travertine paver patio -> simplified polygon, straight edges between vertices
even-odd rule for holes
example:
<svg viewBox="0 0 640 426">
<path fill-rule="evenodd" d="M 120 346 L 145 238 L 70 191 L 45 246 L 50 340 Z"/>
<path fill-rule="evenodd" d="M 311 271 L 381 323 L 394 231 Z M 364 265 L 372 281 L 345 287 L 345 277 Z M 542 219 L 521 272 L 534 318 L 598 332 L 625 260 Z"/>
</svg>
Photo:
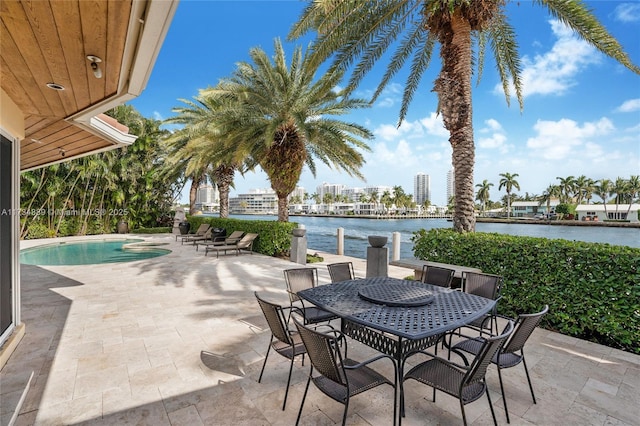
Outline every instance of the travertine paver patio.
<svg viewBox="0 0 640 426">
<path fill-rule="evenodd" d="M 206 257 L 192 246 L 176 244 L 172 235 L 143 236 L 148 240 L 167 242 L 173 252 L 167 256 L 136 262 L 102 265 L 42 267 L 22 265 L 22 316 L 27 328 L 24 339 L 0 374 L 0 412 L 2 425 L 8 424 L 32 374 L 32 379 L 15 425 L 126 425 L 294 425 L 308 373 L 308 365 L 295 367 L 286 411 L 280 410 L 288 369 L 288 361 L 277 355 L 271 355 L 261 384 L 256 382 L 270 335 L 253 295 L 256 290 L 269 299 L 287 303 L 282 270 L 299 266 L 288 261 L 257 255 Z M 512 425 L 640 425 L 640 356 L 538 329 L 527 346 L 527 357 L 538 402 L 533 406 L 521 366 L 504 371 Z M 408 381 L 405 425 L 462 424 L 458 401 L 439 392 L 437 403 L 430 402 L 431 389 Z M 390 425 L 392 421 L 392 388 L 382 386 L 352 400 L 347 423 L 361 425 Z M 340 422 L 343 407 L 311 387 L 301 423 L 307 425 L 331 425 Z M 478 425 L 492 423 L 485 398 L 466 406 L 470 423 Z M 499 424 L 506 424 L 495 368 L 491 367 L 487 376 Z M 325 264 L 346 258 L 325 254 L 325 262 L 317 265 L 322 283 L 330 282 Z M 374 353 L 356 342 L 350 345 L 350 356 L 363 359 Z M 384 360 L 373 365 L 392 379 L 391 362 Z M 365 265 L 362 259 L 353 259 L 358 275 L 364 276 Z M 409 270 L 390 267 L 390 276 L 405 277 Z M 23 247 L 40 243 L 26 240 Z"/>
</svg>

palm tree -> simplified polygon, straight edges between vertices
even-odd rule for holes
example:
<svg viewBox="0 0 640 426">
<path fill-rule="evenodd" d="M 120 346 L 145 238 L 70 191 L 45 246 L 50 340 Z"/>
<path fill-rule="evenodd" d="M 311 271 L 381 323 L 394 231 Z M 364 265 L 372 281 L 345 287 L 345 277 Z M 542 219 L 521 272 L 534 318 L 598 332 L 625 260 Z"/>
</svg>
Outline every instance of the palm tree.
<svg viewBox="0 0 640 426">
<path fill-rule="evenodd" d="M 481 184 L 475 184 L 479 188 L 477 192 L 476 199 L 480 201 L 482 205 L 482 209 L 483 215 L 485 214 L 486 206 L 490 199 L 490 195 L 489 191 L 493 184 L 489 182 L 485 179 Z"/>
<path fill-rule="evenodd" d="M 335 89 L 343 76 L 342 72 L 325 73 L 314 82 L 318 67 L 299 47 L 295 49 L 289 67 L 280 40 L 275 39 L 273 62 L 261 48 L 254 48 L 249 51 L 253 63 L 239 63 L 231 78 L 221 80 L 216 87 L 203 91 L 204 95 L 223 99 L 227 102 L 217 118 L 217 123 L 221 126 L 229 148 L 237 159 L 251 158 L 265 171 L 278 198 L 278 221 L 288 221 L 288 195 L 295 189 L 305 163 L 315 177 L 316 168 L 314 157 L 326 164 L 346 171 L 349 175 L 364 179 L 359 169 L 365 163 L 361 151 L 369 151 L 370 147 L 361 139 L 372 139 L 372 133 L 360 125 L 339 120 L 331 117 L 346 114 L 353 110 L 369 106 L 368 101 L 350 98 Z"/>
<path fill-rule="evenodd" d="M 546 202 L 546 213 L 549 214 L 551 210 L 550 204 L 552 199 L 559 198 L 560 194 L 560 187 L 556 185 L 550 185 L 543 191 L 542 196 L 538 197 L 539 205 Z"/>
<path fill-rule="evenodd" d="M 640 194 L 640 175 L 632 175 L 627 182 L 627 187 L 629 198 L 629 204 L 627 212 L 627 219 L 629 219 L 629 215 L 631 207 L 635 200 Z"/>
<path fill-rule="evenodd" d="M 422 75 L 429 65 L 436 45 L 440 44 L 441 69 L 432 89 L 438 94 L 438 110 L 449 133 L 455 174 L 455 213 L 453 219 L 454 228 L 461 232 L 473 232 L 475 227 L 473 174 L 475 159 L 472 120 L 472 91 L 471 87 L 472 65 L 478 64 L 478 78 L 482 74 L 484 54 L 488 46 L 493 52 L 507 102 L 510 102 L 510 88 L 512 83 L 521 109 L 523 108 L 523 90 L 521 82 L 521 62 L 518 55 L 515 31 L 508 22 L 506 14 L 506 0 L 388 0 L 372 2 L 357 0 L 332 1 L 311 1 L 290 32 L 289 38 L 297 38 L 313 30 L 318 32 L 313 48 L 314 58 L 318 63 L 332 58 L 331 71 L 352 69 L 352 74 L 347 86 L 347 91 L 353 91 L 376 62 L 383 57 L 391 45 L 397 46 L 378 87 L 373 96 L 374 101 L 410 58 L 410 72 L 406 83 L 399 115 L 399 124 L 404 120 L 410 103 L 418 89 Z M 551 14 L 575 31 L 589 43 L 635 72 L 640 73 L 619 44 L 596 19 L 584 3 L 562 0 L 539 1 Z"/>
<path fill-rule="evenodd" d="M 607 179 L 600 179 L 598 184 L 593 188 L 595 188 L 594 192 L 603 200 L 605 215 L 605 217 L 608 217 L 607 208 L 607 199 L 612 193 L 613 188 L 613 184 L 611 180 Z"/>
<path fill-rule="evenodd" d="M 186 106 L 172 108 L 177 116 L 166 119 L 164 123 L 181 124 L 185 127 L 166 138 L 165 143 L 169 151 L 169 155 L 165 164 L 165 173 L 174 176 L 178 173 L 182 173 L 191 180 L 189 195 L 190 207 L 190 214 L 194 214 L 197 189 L 206 179 L 207 173 L 211 174 L 219 192 L 220 197 L 219 214 L 223 219 L 229 216 L 229 193 L 233 183 L 235 171 L 241 168 L 240 164 L 232 159 L 222 143 L 222 135 L 216 124 L 215 117 L 221 106 L 220 102 L 210 97 L 198 96 L 191 100 L 180 99 Z"/>
<path fill-rule="evenodd" d="M 582 204 L 582 200 L 587 200 L 587 205 L 592 196 L 593 190 L 594 181 L 584 175 L 582 175 L 575 179 L 575 184 L 576 204 Z"/>
<path fill-rule="evenodd" d="M 379 195 L 377 190 L 373 190 L 370 194 L 370 202 L 374 204 L 374 208 L 376 209 L 376 214 L 377 212 L 377 208 L 379 199 Z"/>
<path fill-rule="evenodd" d="M 569 176 L 565 178 L 559 177 L 555 177 L 560 181 L 559 185 L 560 191 L 560 203 L 569 203 L 573 200 L 573 196 L 576 192 L 576 180 L 574 176 Z"/>
<path fill-rule="evenodd" d="M 511 193 L 513 188 L 520 190 L 519 184 L 515 178 L 519 176 L 517 173 L 513 174 L 508 173 L 502 173 L 498 175 L 502 177 L 499 183 L 498 191 L 504 187 L 506 191 L 507 195 L 507 218 L 511 217 L 510 216 L 511 208 Z"/>
<path fill-rule="evenodd" d="M 390 192 L 386 190 L 385 190 L 381 196 L 380 201 L 383 205 L 385 208 L 385 210 L 387 213 L 393 203 L 393 197 L 392 197 Z"/>
<path fill-rule="evenodd" d="M 619 219 L 618 214 L 619 203 L 624 203 L 628 192 L 628 183 L 624 178 L 618 177 L 614 183 L 611 189 L 611 194 L 615 194 L 616 214 L 616 219 Z"/>
</svg>

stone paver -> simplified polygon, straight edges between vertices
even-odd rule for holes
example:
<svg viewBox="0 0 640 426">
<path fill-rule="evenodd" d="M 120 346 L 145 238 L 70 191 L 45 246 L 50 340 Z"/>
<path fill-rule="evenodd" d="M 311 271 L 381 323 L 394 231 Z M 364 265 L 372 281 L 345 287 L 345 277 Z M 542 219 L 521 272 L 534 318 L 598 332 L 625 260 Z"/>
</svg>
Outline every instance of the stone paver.
<svg viewBox="0 0 640 426">
<path fill-rule="evenodd" d="M 33 372 L 33 377 L 16 420 L 16 425 L 273 425 L 294 425 L 308 373 L 308 364 L 295 363 L 286 411 L 281 410 L 289 361 L 273 353 L 268 360 L 262 383 L 257 383 L 270 335 L 253 295 L 254 290 L 271 300 L 288 304 L 282 270 L 300 266 L 286 260 L 257 255 L 211 257 L 189 245 L 182 245 L 169 235 L 142 236 L 147 240 L 169 243 L 172 254 L 158 258 L 120 264 L 42 267 L 23 265 L 21 271 L 25 337 L 0 374 L 0 424 L 7 426 Z M 640 356 L 543 330 L 536 330 L 526 349 L 538 404 L 532 403 L 522 366 L 503 371 L 512 425 L 639 425 Z M 436 404 L 431 401 L 431 389 L 412 381 L 407 383 L 405 425 L 462 424 L 458 401 L 439 392 Z M 392 425 L 392 389 L 384 385 L 352 400 L 347 423 L 351 425 Z M 307 425 L 332 425 L 341 423 L 342 407 L 311 386 L 300 423 Z M 491 424 L 491 415 L 485 398 L 465 406 L 470 424 Z M 488 383 L 499 424 L 506 423 L 495 367 L 489 367 Z M 326 263 L 345 261 L 345 257 L 322 253 L 326 260 L 317 265 L 321 283 L 329 283 Z M 349 347 L 351 357 L 362 359 L 375 355 L 371 349 L 353 341 Z M 381 360 L 372 365 L 388 377 L 394 377 L 390 361 Z M 389 275 L 401 278 L 412 274 L 408 269 L 389 267 Z M 365 276 L 366 265 L 363 259 L 352 259 L 358 276 Z M 22 248 L 38 244 L 43 241 L 23 241 Z"/>
</svg>

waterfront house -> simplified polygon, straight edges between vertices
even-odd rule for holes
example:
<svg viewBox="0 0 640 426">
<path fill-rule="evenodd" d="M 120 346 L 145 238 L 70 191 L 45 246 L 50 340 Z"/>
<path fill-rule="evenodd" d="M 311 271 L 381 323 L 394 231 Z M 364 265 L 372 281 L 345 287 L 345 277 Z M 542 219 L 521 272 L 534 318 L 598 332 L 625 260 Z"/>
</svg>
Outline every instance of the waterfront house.
<svg viewBox="0 0 640 426">
<path fill-rule="evenodd" d="M 549 204 L 550 208 L 548 212 L 546 203 L 539 204 L 541 203 L 538 201 L 515 201 L 511 203 L 511 210 L 512 208 L 511 217 L 533 217 L 537 214 L 551 214 L 555 213 L 555 207 L 559 204 L 559 200 L 552 200 Z"/>
<path fill-rule="evenodd" d="M 639 223 L 638 212 L 640 209 L 640 204 L 607 204 L 606 206 L 603 204 L 588 204 L 586 205 L 578 205 L 576 208 L 576 213 L 578 220 L 585 221 L 625 220 L 634 223 Z"/>
</svg>

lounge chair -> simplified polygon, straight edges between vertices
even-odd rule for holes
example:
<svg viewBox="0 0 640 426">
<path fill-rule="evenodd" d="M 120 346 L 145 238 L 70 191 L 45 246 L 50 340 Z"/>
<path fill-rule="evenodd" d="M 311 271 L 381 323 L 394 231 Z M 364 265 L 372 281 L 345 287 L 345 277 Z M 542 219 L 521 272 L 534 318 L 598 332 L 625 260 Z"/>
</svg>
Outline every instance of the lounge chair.
<svg viewBox="0 0 640 426">
<path fill-rule="evenodd" d="M 202 223 L 199 227 L 196 231 L 196 232 L 192 234 L 180 235 L 176 235 L 176 242 L 180 237 L 182 240 L 182 244 L 187 239 L 195 237 L 203 236 L 209 230 L 211 226 L 206 223 Z"/>
<path fill-rule="evenodd" d="M 205 233 L 201 235 L 196 235 L 188 236 L 182 239 L 182 245 L 186 242 L 192 243 L 194 246 L 197 242 L 202 241 L 211 240 L 213 233 L 213 228 L 209 227 Z"/>
<path fill-rule="evenodd" d="M 223 236 L 215 237 L 211 240 L 201 241 L 196 242 L 196 251 L 199 245 L 208 246 L 214 246 L 233 245 L 240 241 L 245 232 L 242 231 L 234 231 L 228 236 Z"/>
<path fill-rule="evenodd" d="M 205 257 L 209 251 L 215 251 L 218 258 L 221 251 L 225 253 L 232 250 L 236 252 L 236 255 L 239 255 L 241 250 L 250 251 L 248 252 L 252 253 L 252 247 L 255 240 L 259 235 L 255 233 L 248 233 L 242 237 L 237 243 L 228 245 L 210 245 L 206 246 L 205 251 Z"/>
</svg>

